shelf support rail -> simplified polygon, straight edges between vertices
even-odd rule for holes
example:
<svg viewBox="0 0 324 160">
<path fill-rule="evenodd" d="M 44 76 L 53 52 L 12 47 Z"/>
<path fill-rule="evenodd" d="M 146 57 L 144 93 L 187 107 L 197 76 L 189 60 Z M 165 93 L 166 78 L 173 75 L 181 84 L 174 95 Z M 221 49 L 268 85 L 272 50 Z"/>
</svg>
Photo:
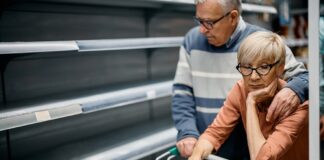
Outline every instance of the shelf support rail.
<svg viewBox="0 0 324 160">
<path fill-rule="evenodd" d="M 51 52 L 74 51 L 82 52 L 95 51 L 101 51 L 122 50 L 139 49 L 158 48 L 175 47 L 179 47 L 183 41 L 183 37 L 157 37 L 155 38 L 137 38 L 115 39 L 88 40 L 64 41 L 42 41 L 36 42 L 38 41 L 32 42 L 0 42 L 0 54 L 26 54 L 30 53 Z"/>
<path fill-rule="evenodd" d="M 32 53 L 51 52 L 74 51 L 80 52 L 101 51 L 125 50 L 138 49 L 162 48 L 173 47 L 179 47 L 182 43 L 184 37 L 156 37 L 154 38 L 137 38 L 115 39 L 88 40 L 64 41 L 52 41 L 30 42 L 0 42 L 0 55 L 9 54 L 25 54 Z M 307 39 L 285 39 L 286 43 L 289 47 L 306 46 L 308 43 Z"/>
</svg>

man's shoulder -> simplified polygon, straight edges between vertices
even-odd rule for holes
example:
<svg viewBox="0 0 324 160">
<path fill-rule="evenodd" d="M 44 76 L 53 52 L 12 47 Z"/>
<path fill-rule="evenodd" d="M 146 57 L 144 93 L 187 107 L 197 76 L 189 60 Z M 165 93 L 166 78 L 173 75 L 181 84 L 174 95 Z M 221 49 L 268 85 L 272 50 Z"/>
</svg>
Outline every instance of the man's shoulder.
<svg viewBox="0 0 324 160">
<path fill-rule="evenodd" d="M 199 26 L 196 26 L 192 28 L 187 32 L 185 37 L 191 37 L 195 36 L 196 37 L 201 35 L 199 31 Z"/>
<path fill-rule="evenodd" d="M 196 26 L 189 30 L 185 36 L 185 42 L 190 43 L 196 44 L 195 43 L 203 40 L 206 39 L 204 35 L 201 32 L 200 34 L 199 27 L 200 26 Z"/>
<path fill-rule="evenodd" d="M 208 45 L 209 45 L 207 40 L 205 36 L 199 31 L 199 26 L 196 26 L 188 31 L 184 38 L 183 45 L 183 46 L 188 52 L 188 53 L 193 49 L 198 49 L 198 48 L 203 50 Z"/>
<path fill-rule="evenodd" d="M 264 28 L 254 25 L 247 23 L 246 22 L 246 26 L 245 30 L 246 36 L 247 36 L 255 32 L 260 31 L 269 31 Z"/>
</svg>

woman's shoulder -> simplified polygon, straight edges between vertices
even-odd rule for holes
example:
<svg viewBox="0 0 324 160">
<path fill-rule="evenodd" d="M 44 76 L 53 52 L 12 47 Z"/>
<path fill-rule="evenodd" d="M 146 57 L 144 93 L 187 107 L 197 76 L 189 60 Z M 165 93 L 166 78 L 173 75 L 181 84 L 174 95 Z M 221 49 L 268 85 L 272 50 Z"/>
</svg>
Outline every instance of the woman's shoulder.
<svg viewBox="0 0 324 160">
<path fill-rule="evenodd" d="M 245 88 L 243 79 L 241 79 L 237 81 L 232 88 L 229 95 L 227 95 L 231 97 L 235 97 L 235 98 L 240 100 L 244 100 L 246 96 L 246 93 L 244 88 Z"/>
</svg>

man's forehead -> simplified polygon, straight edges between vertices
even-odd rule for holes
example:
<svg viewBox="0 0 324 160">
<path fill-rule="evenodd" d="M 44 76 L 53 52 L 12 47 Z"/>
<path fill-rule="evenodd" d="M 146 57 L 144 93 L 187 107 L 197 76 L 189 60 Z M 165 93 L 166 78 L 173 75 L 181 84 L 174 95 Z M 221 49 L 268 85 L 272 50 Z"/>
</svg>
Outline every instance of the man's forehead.
<svg viewBox="0 0 324 160">
<path fill-rule="evenodd" d="M 209 6 L 209 4 L 205 2 L 196 6 L 196 16 L 203 19 L 212 19 L 217 18 L 223 15 L 224 13 L 222 12 L 224 12 L 222 8 L 221 7 L 221 6 L 214 4 L 210 4 Z"/>
</svg>

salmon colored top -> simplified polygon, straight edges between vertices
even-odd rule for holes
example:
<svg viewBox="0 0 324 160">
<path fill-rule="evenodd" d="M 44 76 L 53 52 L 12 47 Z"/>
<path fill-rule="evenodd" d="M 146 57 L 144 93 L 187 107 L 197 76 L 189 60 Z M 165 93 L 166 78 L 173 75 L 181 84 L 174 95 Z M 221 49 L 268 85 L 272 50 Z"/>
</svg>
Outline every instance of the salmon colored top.
<svg viewBox="0 0 324 160">
<path fill-rule="evenodd" d="M 261 148 L 256 158 L 261 160 L 270 159 L 302 160 L 308 160 L 308 101 L 307 101 L 299 106 L 297 110 L 287 118 L 273 122 L 266 122 L 266 111 L 262 112 L 258 111 L 259 122 L 264 138 L 265 136 L 266 141 Z M 246 127 L 246 102 L 247 94 L 243 83 L 243 79 L 240 79 L 235 85 L 229 93 L 223 106 L 216 117 L 213 122 L 200 137 L 201 138 L 206 139 L 212 143 L 217 151 L 219 148 L 228 137 L 238 122 L 240 117 L 242 119 L 245 129 Z M 280 80 L 281 84 L 285 85 L 286 81 Z"/>
</svg>

